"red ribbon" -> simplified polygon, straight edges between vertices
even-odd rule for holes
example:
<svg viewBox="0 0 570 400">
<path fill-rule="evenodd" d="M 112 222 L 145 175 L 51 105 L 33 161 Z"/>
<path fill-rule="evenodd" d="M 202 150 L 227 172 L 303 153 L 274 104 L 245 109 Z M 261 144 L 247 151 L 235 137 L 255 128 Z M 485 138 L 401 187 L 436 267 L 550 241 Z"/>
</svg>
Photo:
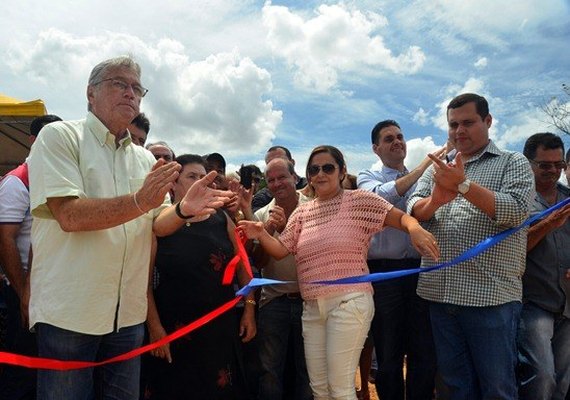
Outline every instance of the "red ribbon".
<svg viewBox="0 0 570 400">
<path fill-rule="evenodd" d="M 232 284 L 238 262 L 242 261 L 246 271 L 250 278 L 254 278 L 253 277 L 252 269 L 249 260 L 249 258 L 244 246 L 247 239 L 241 228 L 236 228 L 234 231 L 235 240 L 237 247 L 237 253 L 228 264 L 224 272 L 222 283 L 223 285 L 227 285 Z"/>
<path fill-rule="evenodd" d="M 106 360 L 98 362 L 78 361 L 66 361 L 35 357 L 26 356 L 3 352 L 0 352 L 0 363 L 39 369 L 64 370 L 79 369 L 95 367 L 115 362 L 124 361 L 135 357 L 171 342 L 193 331 L 209 322 L 234 307 L 243 298 L 239 296 L 235 298 L 186 326 L 168 335 L 157 341 Z"/>
<path fill-rule="evenodd" d="M 242 295 L 237 297 L 219 307 L 195 321 L 157 341 L 106 360 L 98 362 L 80 361 L 66 361 L 27 356 L 4 352 L 0 352 L 0 364 L 6 364 L 38 369 L 65 370 L 89 368 L 116 362 L 125 361 L 143 354 L 169 343 L 199 328 L 234 307 L 242 298 Z M 237 253 L 226 267 L 222 282 L 225 286 L 229 284 L 233 281 L 237 265 L 241 260 L 250 278 L 253 277 L 252 271 L 248 256 L 244 246 L 247 239 L 240 228 L 236 228 L 234 232 L 237 246 Z"/>
</svg>

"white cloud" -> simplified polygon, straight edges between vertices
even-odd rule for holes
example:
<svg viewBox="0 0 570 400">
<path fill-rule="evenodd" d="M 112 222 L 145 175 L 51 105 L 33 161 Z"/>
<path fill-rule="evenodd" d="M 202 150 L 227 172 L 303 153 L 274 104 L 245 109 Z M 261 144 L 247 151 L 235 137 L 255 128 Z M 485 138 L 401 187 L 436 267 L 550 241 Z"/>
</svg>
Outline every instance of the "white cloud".
<svg viewBox="0 0 570 400">
<path fill-rule="evenodd" d="M 474 64 L 474 66 L 478 69 L 484 69 L 488 64 L 488 59 L 485 57 L 480 57 Z"/>
<path fill-rule="evenodd" d="M 141 82 L 151 90 L 143 102 L 142 109 L 151 119 L 151 131 L 149 140 L 166 140 L 174 147 L 177 153 L 188 152 L 203 153 L 211 151 L 222 151 L 227 155 L 257 152 L 268 147 L 282 118 L 282 112 L 273 108 L 273 103 L 267 99 L 272 90 L 271 76 L 267 70 L 259 67 L 249 58 L 240 56 L 237 50 L 211 55 L 202 61 L 191 61 L 186 48 L 180 42 L 170 39 L 163 39 L 153 42 L 145 42 L 132 35 L 109 32 L 94 36 L 77 36 L 51 28 L 40 35 L 37 41 L 29 49 L 21 50 L 12 48 L 7 62 L 16 74 L 23 75 L 47 88 L 58 82 L 57 90 L 66 91 L 66 96 L 76 103 L 83 98 L 90 69 L 100 61 L 121 54 L 131 53 L 140 62 L 143 72 Z"/>
<path fill-rule="evenodd" d="M 524 143 L 528 137 L 536 133 L 549 131 L 554 133 L 554 131 L 547 121 L 547 117 L 541 109 L 537 107 L 529 107 L 529 109 L 519 113 L 511 119 L 517 123 L 513 125 L 504 125 L 499 135 L 496 134 L 491 137 L 502 148 L 507 148 L 513 145 L 513 144 Z M 520 148 L 521 152 L 523 147 L 521 144 Z"/>
<path fill-rule="evenodd" d="M 429 113 L 425 111 L 421 106 L 418 111 L 413 115 L 412 120 L 422 126 L 424 126 L 428 125 L 429 121 Z"/>
<path fill-rule="evenodd" d="M 407 155 L 405 161 L 406 167 L 410 170 L 418 166 L 423 159 L 430 153 L 442 147 L 445 143 L 436 144 L 431 136 L 427 136 L 422 138 L 415 138 L 407 141 Z"/>
<path fill-rule="evenodd" d="M 492 0 L 483 0 L 472 2 L 445 0 L 417 0 L 398 11 L 398 19 L 409 29 L 440 38 L 441 44 L 450 52 L 456 54 L 462 54 L 468 51 L 478 44 L 483 44 L 498 49 L 507 49 L 511 42 L 509 36 L 515 34 L 532 36 L 534 31 L 543 24 L 550 24 L 554 21 L 561 22 L 560 15 L 567 15 L 567 5 L 562 1 L 542 2 L 538 13 L 536 0 L 519 0 L 515 2 L 504 3 Z"/>
<path fill-rule="evenodd" d="M 318 6 L 313 18 L 305 18 L 283 6 L 274 6 L 267 2 L 262 11 L 264 25 L 268 30 L 267 40 L 271 49 L 276 56 L 284 58 L 294 71 L 296 84 L 305 88 L 310 88 L 323 92 L 335 87 L 345 74 L 356 72 L 366 75 L 378 75 L 381 70 L 399 74 L 413 74 L 422 69 L 426 56 L 418 46 L 410 46 L 403 52 L 395 57 L 377 32 L 388 24 L 386 18 L 379 14 L 372 12 L 365 13 L 342 4 Z"/>
</svg>

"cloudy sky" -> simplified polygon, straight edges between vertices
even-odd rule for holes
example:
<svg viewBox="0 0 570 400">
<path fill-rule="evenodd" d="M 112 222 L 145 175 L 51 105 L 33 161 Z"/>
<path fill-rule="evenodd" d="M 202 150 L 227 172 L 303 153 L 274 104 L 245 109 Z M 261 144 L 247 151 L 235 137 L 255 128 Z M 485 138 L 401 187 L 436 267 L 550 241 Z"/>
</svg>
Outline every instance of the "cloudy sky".
<svg viewBox="0 0 570 400">
<path fill-rule="evenodd" d="M 143 84 L 150 90 L 141 107 L 151 120 L 150 141 L 165 140 L 179 153 L 222 152 L 232 166 L 252 162 L 261 164 L 265 150 L 273 144 L 289 146 L 301 170 L 312 147 L 321 144 L 337 145 L 346 155 L 350 172 L 356 173 L 378 161 L 370 149 L 370 130 L 377 121 L 389 118 L 399 121 L 408 140 L 408 167 L 446 141 L 445 107 L 452 97 L 468 90 L 487 96 L 494 119 L 492 137 L 504 148 L 521 150 L 525 139 L 534 132 L 552 130 L 540 108 L 554 96 L 563 96 L 562 83 L 569 84 L 570 3 L 566 0 L 502 0 L 425 0 L 401 1 L 369 0 L 339 2 L 319 1 L 188 0 L 152 2 L 148 1 L 16 0 L 2 0 L 0 23 L 0 92 L 23 100 L 43 99 L 49 111 L 69 120 L 83 118 L 86 112 L 85 88 L 90 69 L 101 60 L 123 54 L 132 54 L 143 67 Z"/>
</svg>

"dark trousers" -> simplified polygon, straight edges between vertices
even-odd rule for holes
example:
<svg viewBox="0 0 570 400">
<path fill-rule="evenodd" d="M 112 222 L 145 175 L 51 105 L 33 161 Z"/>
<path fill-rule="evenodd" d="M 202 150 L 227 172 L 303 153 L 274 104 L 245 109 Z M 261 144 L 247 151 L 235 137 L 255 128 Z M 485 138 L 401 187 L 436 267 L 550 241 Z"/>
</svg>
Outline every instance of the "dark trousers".
<svg viewBox="0 0 570 400">
<path fill-rule="evenodd" d="M 20 355 L 37 356 L 37 348 L 35 336 L 27 328 L 22 326 L 19 298 L 11 286 L 5 286 L 2 289 L 7 308 L 6 339 L 6 351 Z M 0 400 L 30 400 L 36 398 L 36 369 L 5 365 L 0 376 Z"/>
<path fill-rule="evenodd" d="M 284 393 L 288 382 L 284 378 L 288 352 L 292 347 L 295 373 L 293 381 L 292 398 L 299 400 L 309 400 L 313 399 L 309 381 L 305 359 L 301 319 L 303 305 L 301 298 L 291 299 L 284 295 L 272 300 L 259 309 L 258 320 L 258 338 L 261 373 L 259 384 L 258 400 L 280 400 L 285 398 Z"/>
<path fill-rule="evenodd" d="M 413 275 L 374 283 L 375 313 L 372 324 L 372 333 L 375 345 L 378 365 L 376 388 L 380 398 L 384 400 L 431 400 L 433 396 L 436 367 L 436 359 L 429 314 L 429 304 L 416 294 L 418 275 Z M 420 259 L 386 260 L 368 260 L 370 272 L 386 272 L 419 267 Z M 404 356 L 407 361 L 406 379 L 404 383 L 403 368 Z"/>
</svg>

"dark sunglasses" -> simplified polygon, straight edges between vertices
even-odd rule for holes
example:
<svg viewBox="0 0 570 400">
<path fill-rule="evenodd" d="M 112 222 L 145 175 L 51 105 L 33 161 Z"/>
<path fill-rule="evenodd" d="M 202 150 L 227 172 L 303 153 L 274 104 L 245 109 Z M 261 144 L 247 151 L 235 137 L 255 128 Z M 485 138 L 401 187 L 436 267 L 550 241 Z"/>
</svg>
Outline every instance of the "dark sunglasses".
<svg viewBox="0 0 570 400">
<path fill-rule="evenodd" d="M 325 164 L 321 166 L 317 165 L 313 165 L 309 166 L 307 170 L 308 174 L 312 177 L 317 175 L 321 170 L 326 174 L 329 175 L 333 174 L 336 169 L 335 165 L 328 163 L 330 164 Z"/>
<path fill-rule="evenodd" d="M 554 169 L 566 169 L 567 165 L 568 164 L 564 161 L 551 162 L 543 161 L 538 161 L 530 159 L 529 161 L 533 163 L 543 170 L 548 170 L 554 167 Z"/>
</svg>

